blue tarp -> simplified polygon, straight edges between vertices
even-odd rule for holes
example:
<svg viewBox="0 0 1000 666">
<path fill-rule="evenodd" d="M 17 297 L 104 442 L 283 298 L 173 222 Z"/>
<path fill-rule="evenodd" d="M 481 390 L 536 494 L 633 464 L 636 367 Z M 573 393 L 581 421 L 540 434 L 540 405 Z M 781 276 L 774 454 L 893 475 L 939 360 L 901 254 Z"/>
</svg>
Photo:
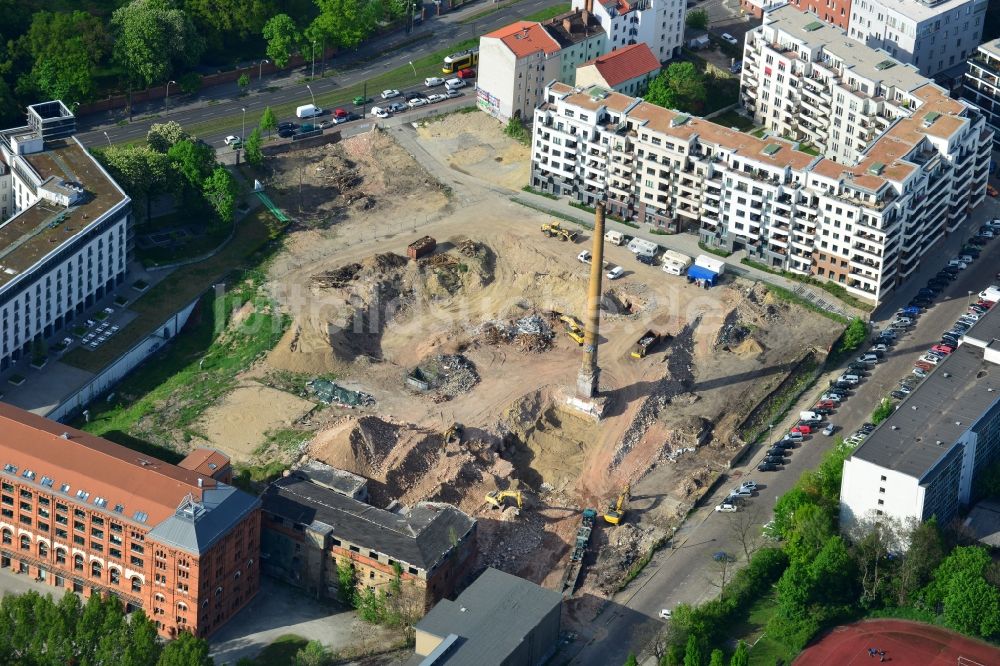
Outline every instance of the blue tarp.
<svg viewBox="0 0 1000 666">
<path fill-rule="evenodd" d="M 704 280 L 713 285 L 718 278 L 718 274 L 708 269 L 701 266 L 694 265 L 687 269 L 687 277 L 697 280 Z"/>
</svg>

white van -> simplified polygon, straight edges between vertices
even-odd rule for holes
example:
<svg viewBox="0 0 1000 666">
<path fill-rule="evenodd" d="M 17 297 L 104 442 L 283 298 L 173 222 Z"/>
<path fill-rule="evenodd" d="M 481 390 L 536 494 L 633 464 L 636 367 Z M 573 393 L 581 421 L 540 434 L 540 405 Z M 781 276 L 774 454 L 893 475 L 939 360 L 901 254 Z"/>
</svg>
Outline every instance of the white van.
<svg viewBox="0 0 1000 666">
<path fill-rule="evenodd" d="M 623 245 L 625 241 L 625 237 L 623 233 L 618 231 L 610 230 L 605 233 L 605 241 L 617 246 Z"/>
<path fill-rule="evenodd" d="M 308 104 L 297 107 L 296 112 L 296 116 L 301 119 L 306 118 L 310 118 L 322 115 L 323 111 L 322 109 L 312 104 Z"/>
<path fill-rule="evenodd" d="M 822 419 L 818 413 L 811 411 L 801 411 L 799 415 L 799 419 L 803 421 L 821 421 Z"/>
<path fill-rule="evenodd" d="M 466 86 L 466 82 L 464 80 L 456 78 L 452 78 L 445 81 L 445 85 L 446 89 L 451 90 L 456 90 Z"/>
</svg>

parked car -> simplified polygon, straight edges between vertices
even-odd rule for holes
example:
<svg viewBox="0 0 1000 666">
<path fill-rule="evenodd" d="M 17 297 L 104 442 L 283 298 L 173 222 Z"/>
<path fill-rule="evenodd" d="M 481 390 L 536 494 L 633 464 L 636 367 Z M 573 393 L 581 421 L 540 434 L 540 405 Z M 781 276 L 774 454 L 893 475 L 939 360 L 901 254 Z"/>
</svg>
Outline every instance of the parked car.
<svg viewBox="0 0 1000 666">
<path fill-rule="evenodd" d="M 830 422 L 823 430 L 822 434 L 826 436 L 832 436 L 836 430 L 836 426 Z"/>
<path fill-rule="evenodd" d="M 812 430 L 811 426 L 799 424 L 800 425 L 793 426 L 790 430 L 790 432 L 803 434 L 804 435 L 812 434 Z"/>
<path fill-rule="evenodd" d="M 614 280 L 620 278 L 624 273 L 624 269 L 620 266 L 615 266 L 606 275 L 609 280 Z"/>
<path fill-rule="evenodd" d="M 736 505 L 727 502 L 723 502 L 715 507 L 715 512 L 736 512 L 738 509 Z"/>
<path fill-rule="evenodd" d="M 788 438 L 777 441 L 772 446 L 782 449 L 789 449 L 794 448 L 795 444 L 796 443 L 789 438 Z"/>
<path fill-rule="evenodd" d="M 993 231 L 988 229 L 984 229 L 979 231 L 977 235 L 980 238 L 988 239 L 992 239 L 995 235 Z"/>
<path fill-rule="evenodd" d="M 769 457 L 775 458 L 779 458 L 784 459 L 785 456 L 788 455 L 785 450 L 780 448 L 772 447 L 766 452 Z"/>
<path fill-rule="evenodd" d="M 848 369 L 860 375 L 868 374 L 867 373 L 869 369 L 869 365 L 865 363 L 857 362 L 852 362 L 848 367 Z"/>
<path fill-rule="evenodd" d="M 762 472 L 777 471 L 779 468 L 778 464 L 771 462 L 765 460 L 757 466 L 757 470 Z"/>
<path fill-rule="evenodd" d="M 399 90 L 395 89 L 388 89 L 381 92 L 381 97 L 383 100 L 392 98 L 400 96 Z"/>
<path fill-rule="evenodd" d="M 410 108 L 417 108 L 417 107 L 430 104 L 429 100 L 422 97 L 410 99 L 407 103 Z"/>
<path fill-rule="evenodd" d="M 661 609 L 659 612 L 660 619 L 668 620 L 671 619 L 672 613 L 670 609 Z"/>
<path fill-rule="evenodd" d="M 459 70 L 456 74 L 457 77 L 461 79 L 468 79 L 476 77 L 476 70 L 473 68 L 464 68 Z"/>
<path fill-rule="evenodd" d="M 914 367 L 912 371 L 911 371 L 913 375 L 923 378 L 928 375 L 928 371 L 922 368 L 918 367 Z"/>
<path fill-rule="evenodd" d="M 965 263 L 958 259 L 953 259 L 949 261 L 948 266 L 956 268 L 963 270 L 968 267 Z"/>
<path fill-rule="evenodd" d="M 829 393 L 824 393 L 821 397 L 824 401 L 828 401 L 836 403 L 839 405 L 843 398 L 843 396 L 839 394 Z"/>
<path fill-rule="evenodd" d="M 449 99 L 448 95 L 439 93 L 437 94 L 433 94 L 429 95 L 427 99 L 431 104 L 436 103 Z"/>
<path fill-rule="evenodd" d="M 836 408 L 837 404 L 833 400 L 827 399 L 822 399 L 817 402 L 813 410 L 814 411 L 818 408 L 823 408 L 832 409 Z"/>
<path fill-rule="evenodd" d="M 900 390 L 895 390 L 890 393 L 891 397 L 895 399 L 900 400 L 904 399 L 908 394 Z"/>
<path fill-rule="evenodd" d="M 388 109 L 375 106 L 371 110 L 371 115 L 375 117 L 382 118 L 388 118 L 391 114 Z"/>
<path fill-rule="evenodd" d="M 427 87 L 434 87 L 438 86 L 443 85 L 445 80 L 440 77 L 429 77 L 424 79 L 424 85 Z"/>
<path fill-rule="evenodd" d="M 357 96 L 353 98 L 352 103 L 356 106 L 362 106 L 372 101 L 371 99 L 364 96 Z"/>
<path fill-rule="evenodd" d="M 734 46 L 739 44 L 739 41 L 729 33 L 722 33 L 721 38 L 726 42 Z"/>
<path fill-rule="evenodd" d="M 751 489 L 756 491 L 758 488 L 758 484 L 754 481 L 750 479 L 747 479 L 742 481 L 740 485 Z"/>
<path fill-rule="evenodd" d="M 882 358 L 882 356 L 879 356 L 880 354 L 884 356 L 884 354 L 888 352 L 889 349 L 887 344 L 883 343 L 879 343 L 874 345 L 870 348 L 869 353 L 875 354 L 877 357 Z"/>
<path fill-rule="evenodd" d="M 459 97 L 463 94 L 458 90 L 450 88 L 446 90 L 445 95 L 449 98 L 455 98 Z"/>
<path fill-rule="evenodd" d="M 237 148 L 242 144 L 240 137 L 235 135 L 227 135 L 224 140 L 225 145 L 230 146 Z"/>
</svg>

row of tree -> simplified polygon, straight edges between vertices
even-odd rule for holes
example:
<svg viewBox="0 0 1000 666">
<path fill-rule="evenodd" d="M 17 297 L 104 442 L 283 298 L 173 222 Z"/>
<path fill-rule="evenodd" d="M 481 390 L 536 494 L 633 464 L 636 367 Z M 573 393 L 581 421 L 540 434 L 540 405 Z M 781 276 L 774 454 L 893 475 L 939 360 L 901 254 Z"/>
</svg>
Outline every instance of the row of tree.
<svg viewBox="0 0 1000 666">
<path fill-rule="evenodd" d="M 774 517 L 765 534 L 750 527 L 758 522 L 737 514 L 732 515 L 733 529 L 749 563 L 731 577 L 721 565 L 718 585 L 723 589 L 719 598 L 697 607 L 682 605 L 675 609 L 666 633 L 654 644 L 662 665 L 705 666 L 704 654 L 716 665 L 724 657 L 709 650 L 728 641 L 727 628 L 744 621 L 748 607 L 765 595 L 773 592 L 777 608 L 766 627 L 766 635 L 779 638 L 792 653 L 800 650 L 823 628 L 873 614 L 901 615 L 939 623 L 964 634 L 990 639 L 1000 637 L 1000 568 L 981 545 L 965 545 L 961 535 L 943 530 L 934 519 L 903 525 L 878 516 L 862 517 L 848 535 L 839 531 L 839 494 L 843 463 L 853 450 L 840 439 L 817 469 L 804 473 L 794 488 L 780 497 L 775 505 Z M 746 664 L 743 647 L 733 654 L 730 664 Z M 775 544 L 763 548 L 769 539 Z"/>
<path fill-rule="evenodd" d="M 176 80 L 181 88 L 197 87 L 196 67 L 205 61 L 230 66 L 234 61 L 262 59 L 265 52 L 282 67 L 294 53 L 307 51 L 311 57 L 324 47 L 355 48 L 381 24 L 402 19 L 408 7 L 419 8 L 420 0 L 155 0 L 90 0 L 85 10 L 55 11 L 43 0 L 0 0 L 0 12 L 5 18 L 0 24 L 0 119 L 6 126 L 20 119 L 24 105 L 46 99 L 61 99 L 69 105 L 87 102 L 118 91 L 133 90 Z"/>
<path fill-rule="evenodd" d="M 179 207 L 193 214 L 207 210 L 210 224 L 227 225 L 233 221 L 239 192 L 239 187 L 232 174 L 216 161 L 215 151 L 210 145 L 188 135 L 178 123 L 169 122 L 164 124 L 153 124 L 147 136 L 147 145 L 124 145 L 93 150 L 95 154 L 122 187 L 145 211 L 145 219 L 149 219 L 152 200 L 159 195 L 173 194 L 177 199 Z"/>
<path fill-rule="evenodd" d="M 0 624 L 5 628 L 0 634 L 0 664 L 77 664 L 81 666 L 115 665 L 130 666 L 209 666 L 215 662 L 210 658 L 208 643 L 184 631 L 179 638 L 164 645 L 158 638 L 155 625 L 140 609 L 126 617 L 120 602 L 114 597 L 90 596 L 84 604 L 76 594 L 67 591 L 59 601 L 31 592 L 20 595 L 4 595 L 0 601 Z"/>
</svg>

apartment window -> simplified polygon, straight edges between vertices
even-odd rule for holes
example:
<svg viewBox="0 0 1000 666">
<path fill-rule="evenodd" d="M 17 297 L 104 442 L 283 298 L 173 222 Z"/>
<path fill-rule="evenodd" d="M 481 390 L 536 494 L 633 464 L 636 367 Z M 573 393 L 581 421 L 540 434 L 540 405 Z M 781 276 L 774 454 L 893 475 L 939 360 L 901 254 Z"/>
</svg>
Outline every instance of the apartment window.
<svg viewBox="0 0 1000 666">
<path fill-rule="evenodd" d="M 130 562 L 132 565 L 140 567 L 144 566 L 144 562 L 143 559 L 135 556 L 130 556 Z"/>
<path fill-rule="evenodd" d="M 144 548 L 142 545 L 134 543 L 130 543 L 130 550 L 135 553 L 144 554 Z"/>
<path fill-rule="evenodd" d="M 31 492 L 24 489 L 21 489 L 19 494 L 21 498 L 28 499 L 32 499 L 33 495 Z"/>
<path fill-rule="evenodd" d="M 85 546 L 85 538 L 82 536 L 78 535 L 74 535 L 73 540 L 74 543 L 81 546 Z"/>
<path fill-rule="evenodd" d="M 887 480 L 887 477 L 883 475 L 883 476 L 880 477 L 880 480 L 884 482 Z"/>
</svg>

